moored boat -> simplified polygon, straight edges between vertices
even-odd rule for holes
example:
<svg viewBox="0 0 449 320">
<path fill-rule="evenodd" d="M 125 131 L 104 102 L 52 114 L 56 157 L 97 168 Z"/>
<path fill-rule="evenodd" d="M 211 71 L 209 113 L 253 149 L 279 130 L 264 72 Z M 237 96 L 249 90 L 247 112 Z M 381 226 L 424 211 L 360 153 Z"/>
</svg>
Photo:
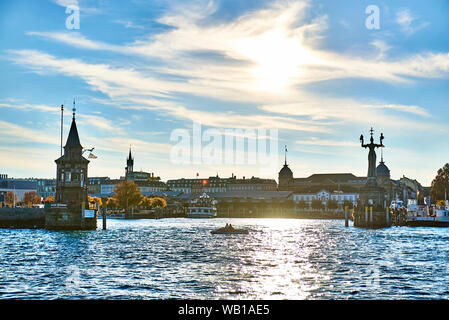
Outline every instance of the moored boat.
<svg viewBox="0 0 449 320">
<path fill-rule="evenodd" d="M 446 205 L 444 208 L 439 208 L 433 207 L 430 211 L 428 206 L 424 206 L 424 207 L 409 211 L 407 217 L 405 224 L 412 227 L 449 227 L 449 209 Z"/>
<path fill-rule="evenodd" d="M 202 195 L 193 199 L 189 201 L 187 208 L 187 217 L 192 218 L 212 218 L 217 216 L 216 201 L 211 197 L 204 192 Z"/>
</svg>

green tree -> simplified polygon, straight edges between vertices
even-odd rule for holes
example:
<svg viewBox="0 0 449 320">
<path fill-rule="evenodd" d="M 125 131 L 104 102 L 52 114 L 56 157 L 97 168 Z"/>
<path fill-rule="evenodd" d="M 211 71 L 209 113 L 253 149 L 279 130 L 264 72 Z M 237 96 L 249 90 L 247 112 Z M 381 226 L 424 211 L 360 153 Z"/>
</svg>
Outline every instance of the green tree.
<svg viewBox="0 0 449 320">
<path fill-rule="evenodd" d="M 312 200 L 312 201 L 311 205 L 313 209 L 317 209 L 321 210 L 323 208 L 323 204 L 321 200 L 317 199 L 316 199 Z"/>
<path fill-rule="evenodd" d="M 126 201 L 129 208 L 136 206 L 140 203 L 142 196 L 139 187 L 132 181 L 128 180 L 119 182 L 114 189 L 114 194 L 113 196 L 118 202 L 119 207 L 126 208 Z"/>
<path fill-rule="evenodd" d="M 444 167 L 439 169 L 435 178 L 432 182 L 432 187 L 430 190 L 430 194 L 433 200 L 435 201 L 444 199 L 445 193 L 449 192 L 449 163 L 447 163 L 443 166 Z"/>
<path fill-rule="evenodd" d="M 336 200 L 331 200 L 333 199 L 327 201 L 327 208 L 333 210 L 337 209 L 338 208 L 338 204 Z"/>
<path fill-rule="evenodd" d="M 449 192 L 449 163 L 447 163 L 443 166 L 444 167 L 439 169 L 436 176 L 433 180 L 431 186 L 431 196 L 434 201 L 438 200 L 442 200 L 445 199 L 445 192 Z"/>
<path fill-rule="evenodd" d="M 308 209 L 309 207 L 308 201 L 307 203 L 305 200 L 301 199 L 297 204 L 297 206 L 301 209 Z"/>
<path fill-rule="evenodd" d="M 353 207 L 353 202 L 349 200 L 344 200 L 343 206 L 343 210 L 347 205 L 348 207 L 348 209 L 352 209 Z"/>
</svg>

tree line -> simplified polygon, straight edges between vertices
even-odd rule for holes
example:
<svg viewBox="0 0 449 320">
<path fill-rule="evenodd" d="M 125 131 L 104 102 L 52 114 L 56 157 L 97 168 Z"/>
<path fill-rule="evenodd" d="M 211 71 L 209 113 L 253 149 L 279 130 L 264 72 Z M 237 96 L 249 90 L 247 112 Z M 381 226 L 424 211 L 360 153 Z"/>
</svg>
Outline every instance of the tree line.
<svg viewBox="0 0 449 320">
<path fill-rule="evenodd" d="M 166 207 L 167 203 L 165 199 L 161 197 L 149 197 L 142 195 L 138 186 L 132 181 L 128 180 L 126 181 L 122 181 L 117 184 L 114 189 L 114 193 L 112 197 L 93 197 L 89 196 L 88 200 L 90 204 L 95 205 L 98 203 L 103 208 L 115 209 L 126 208 L 126 201 L 129 208 L 133 207 L 148 208 L 162 208 Z M 12 207 L 14 204 L 22 206 L 34 205 L 44 203 L 51 203 L 55 202 L 54 196 L 50 196 L 44 199 L 34 191 L 25 192 L 23 199 L 19 201 L 18 196 L 14 193 L 10 191 L 5 194 L 4 199 L 5 205 Z"/>
</svg>

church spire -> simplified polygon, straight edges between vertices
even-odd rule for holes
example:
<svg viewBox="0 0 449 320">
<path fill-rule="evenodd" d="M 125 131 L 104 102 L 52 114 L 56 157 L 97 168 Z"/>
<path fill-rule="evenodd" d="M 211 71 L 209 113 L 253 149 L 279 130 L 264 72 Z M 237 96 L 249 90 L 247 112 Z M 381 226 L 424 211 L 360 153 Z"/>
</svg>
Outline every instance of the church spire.
<svg viewBox="0 0 449 320">
<path fill-rule="evenodd" d="M 133 167 L 134 161 L 132 157 L 131 149 L 131 145 L 130 147 L 129 150 L 129 155 L 127 159 L 127 164 L 128 172 L 133 172 Z"/>
<path fill-rule="evenodd" d="M 129 152 L 128 160 L 132 160 L 131 147 L 130 145 Z"/>
<path fill-rule="evenodd" d="M 74 97 L 73 103 L 73 107 L 72 111 L 73 113 L 73 117 L 72 119 L 74 122 L 75 118 L 75 114 L 76 110 L 75 103 L 75 98 Z"/>
</svg>

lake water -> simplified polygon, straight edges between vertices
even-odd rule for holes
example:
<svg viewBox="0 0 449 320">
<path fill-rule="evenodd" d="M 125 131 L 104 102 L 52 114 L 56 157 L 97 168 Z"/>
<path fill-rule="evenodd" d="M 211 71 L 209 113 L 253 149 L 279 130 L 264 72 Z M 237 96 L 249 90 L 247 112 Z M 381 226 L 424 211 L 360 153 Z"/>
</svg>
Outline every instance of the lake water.
<svg viewBox="0 0 449 320">
<path fill-rule="evenodd" d="M 0 229 L 0 299 L 35 299 L 217 299 L 449 299 L 449 229 L 396 227 L 379 230 L 365 230 L 352 227 L 345 228 L 343 220 L 247 219 L 180 219 L 136 220 L 108 219 L 108 230 L 101 230 L 101 219 L 98 231 L 63 231 Z M 249 235 L 211 235 L 210 231 L 227 223 L 250 229 Z"/>
</svg>

